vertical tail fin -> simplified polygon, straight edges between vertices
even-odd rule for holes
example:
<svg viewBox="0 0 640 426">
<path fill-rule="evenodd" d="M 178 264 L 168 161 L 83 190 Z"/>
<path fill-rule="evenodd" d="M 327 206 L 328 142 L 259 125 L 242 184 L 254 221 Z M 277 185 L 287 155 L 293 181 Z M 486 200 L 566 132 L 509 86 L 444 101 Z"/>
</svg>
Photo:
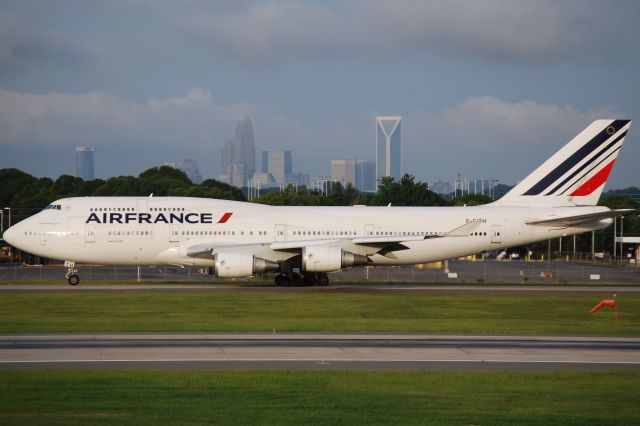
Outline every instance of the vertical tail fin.
<svg viewBox="0 0 640 426">
<path fill-rule="evenodd" d="M 596 120 L 574 138 L 554 155 L 523 180 L 503 197 L 495 202 L 496 205 L 509 205 L 539 207 L 586 206 L 596 205 L 631 124 L 631 120 Z"/>
</svg>

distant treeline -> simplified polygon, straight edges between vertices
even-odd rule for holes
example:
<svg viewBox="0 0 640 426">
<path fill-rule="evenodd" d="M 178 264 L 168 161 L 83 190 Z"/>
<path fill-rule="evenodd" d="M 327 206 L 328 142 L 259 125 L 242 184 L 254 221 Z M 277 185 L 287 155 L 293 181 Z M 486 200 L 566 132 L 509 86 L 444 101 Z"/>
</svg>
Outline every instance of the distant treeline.
<svg viewBox="0 0 640 426">
<path fill-rule="evenodd" d="M 109 178 L 105 180 L 99 179 L 85 181 L 80 178 L 62 174 L 56 181 L 49 178 L 37 178 L 17 169 L 0 169 L 0 207 L 11 207 L 12 223 L 30 216 L 57 199 L 69 197 L 96 196 L 148 196 L 152 194 L 156 196 L 184 196 L 241 200 L 246 200 L 242 190 L 215 180 L 206 180 L 200 184 L 193 184 L 184 172 L 168 166 L 162 166 L 146 170 L 137 177 L 129 176 L 121 176 Z"/>
<path fill-rule="evenodd" d="M 168 166 L 150 168 L 137 176 L 122 176 L 86 181 L 80 178 L 67 175 L 63 175 L 55 180 L 48 178 L 38 178 L 14 168 L 0 170 L 0 207 L 12 207 L 13 223 L 35 213 L 53 201 L 62 198 L 84 196 L 178 196 L 210 198 L 247 201 L 243 190 L 212 179 L 206 180 L 200 184 L 193 184 L 184 172 Z M 253 202 L 274 205 L 317 205 L 332 206 L 362 204 L 376 206 L 440 206 L 453 205 L 453 202 L 429 190 L 427 184 L 416 180 L 412 175 L 404 175 L 400 181 L 396 181 L 392 178 L 384 178 L 377 193 L 365 193 L 357 191 L 351 186 L 344 187 L 337 183 L 327 194 L 301 187 L 290 186 L 281 191 L 277 189 L 262 192 Z M 470 195 L 455 200 L 455 204 L 483 204 L 491 201 L 488 197 L 479 195 Z"/>
</svg>

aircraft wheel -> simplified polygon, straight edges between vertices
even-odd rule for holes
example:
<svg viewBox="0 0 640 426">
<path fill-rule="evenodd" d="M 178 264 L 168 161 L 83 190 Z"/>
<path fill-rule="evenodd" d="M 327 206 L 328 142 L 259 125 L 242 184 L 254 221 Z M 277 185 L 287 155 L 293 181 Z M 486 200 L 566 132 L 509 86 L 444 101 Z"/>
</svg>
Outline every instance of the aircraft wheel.
<svg viewBox="0 0 640 426">
<path fill-rule="evenodd" d="M 290 279 L 286 275 L 280 274 L 275 276 L 275 282 L 277 286 L 281 286 L 286 287 L 290 286 Z"/>
<path fill-rule="evenodd" d="M 80 281 L 80 279 L 78 275 L 73 274 L 68 277 L 68 283 L 73 286 L 77 285 Z"/>
<path fill-rule="evenodd" d="M 316 285 L 317 281 L 315 274 L 304 274 L 303 279 L 304 285 L 307 286 L 311 286 Z"/>
<path fill-rule="evenodd" d="M 329 283 L 329 277 L 325 274 L 320 274 L 317 279 L 318 285 L 323 286 L 327 286 Z"/>
</svg>

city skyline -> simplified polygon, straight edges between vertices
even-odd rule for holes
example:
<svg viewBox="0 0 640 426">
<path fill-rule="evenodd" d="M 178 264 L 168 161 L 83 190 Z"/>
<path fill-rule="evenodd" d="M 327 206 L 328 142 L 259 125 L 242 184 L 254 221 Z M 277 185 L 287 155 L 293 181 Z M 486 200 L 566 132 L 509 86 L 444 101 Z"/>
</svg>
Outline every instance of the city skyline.
<svg viewBox="0 0 640 426">
<path fill-rule="evenodd" d="M 198 159 L 203 178 L 216 178 L 220 173 L 220 149 L 234 133 L 234 123 L 245 115 L 251 116 L 260 150 L 295 152 L 296 169 L 316 176 L 327 175 L 332 158 L 370 158 L 375 132 L 373 117 L 393 113 L 403 117 L 403 170 L 424 181 L 452 180 L 459 172 L 467 176 L 497 176 L 505 183 L 514 183 L 596 118 L 639 118 L 637 69 L 640 64 L 640 3 L 624 0 L 616 3 L 623 11 L 614 25 L 603 25 L 603 16 L 611 16 L 611 4 L 596 1 L 516 3 L 507 0 L 439 3 L 401 0 L 392 3 L 379 1 L 329 2 L 258 0 L 177 4 L 144 0 L 127 2 L 41 3 L 13 0 L 0 0 L 0 168 L 15 167 L 40 177 L 76 173 L 67 156 L 76 145 L 96 148 L 95 169 L 98 177 L 135 174 L 173 159 Z M 627 144 L 611 175 L 609 187 L 637 186 L 635 159 L 640 157 L 640 135 L 632 124 Z M 510 162 L 502 159 L 508 146 Z"/>
</svg>

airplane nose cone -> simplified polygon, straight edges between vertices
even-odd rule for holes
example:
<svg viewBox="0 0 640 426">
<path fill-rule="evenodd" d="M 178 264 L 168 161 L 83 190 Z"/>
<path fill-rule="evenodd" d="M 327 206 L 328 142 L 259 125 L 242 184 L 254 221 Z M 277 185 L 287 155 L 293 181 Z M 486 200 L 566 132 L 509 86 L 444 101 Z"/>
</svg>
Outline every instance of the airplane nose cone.
<svg viewBox="0 0 640 426">
<path fill-rule="evenodd" d="M 15 246 L 17 238 L 18 232 L 16 229 L 16 226 L 13 226 L 4 231 L 3 235 L 3 239 L 10 244 L 10 245 Z"/>
</svg>

